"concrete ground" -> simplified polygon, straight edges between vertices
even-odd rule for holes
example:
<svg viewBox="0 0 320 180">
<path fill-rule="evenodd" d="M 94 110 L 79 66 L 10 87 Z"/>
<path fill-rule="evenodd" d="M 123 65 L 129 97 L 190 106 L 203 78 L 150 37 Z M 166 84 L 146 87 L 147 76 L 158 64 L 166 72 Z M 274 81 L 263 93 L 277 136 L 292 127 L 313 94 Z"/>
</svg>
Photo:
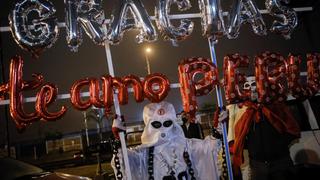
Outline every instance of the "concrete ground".
<svg viewBox="0 0 320 180">
<path fill-rule="evenodd" d="M 101 167 L 102 171 L 101 175 L 102 174 L 104 174 L 104 178 L 99 178 L 98 172 L 99 170 L 99 168 L 97 164 L 90 165 L 86 165 L 75 167 L 69 167 L 53 170 L 56 172 L 66 173 L 69 174 L 82 176 L 89 177 L 95 179 L 102 179 L 107 180 L 112 179 L 113 170 L 110 164 L 111 163 L 102 163 Z"/>
</svg>

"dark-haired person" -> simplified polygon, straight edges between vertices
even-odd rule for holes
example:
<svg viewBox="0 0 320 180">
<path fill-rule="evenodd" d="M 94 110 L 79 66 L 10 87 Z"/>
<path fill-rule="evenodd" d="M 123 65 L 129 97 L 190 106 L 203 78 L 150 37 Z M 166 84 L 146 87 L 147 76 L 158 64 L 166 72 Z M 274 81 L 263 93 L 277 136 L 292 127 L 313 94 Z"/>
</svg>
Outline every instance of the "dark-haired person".
<svg viewBox="0 0 320 180">
<path fill-rule="evenodd" d="M 183 124 L 181 126 L 185 135 L 186 138 L 192 138 L 203 139 L 204 137 L 203 130 L 200 123 L 192 120 L 189 114 L 188 114 L 184 112 L 181 113 L 182 119 L 181 117 Z"/>
</svg>

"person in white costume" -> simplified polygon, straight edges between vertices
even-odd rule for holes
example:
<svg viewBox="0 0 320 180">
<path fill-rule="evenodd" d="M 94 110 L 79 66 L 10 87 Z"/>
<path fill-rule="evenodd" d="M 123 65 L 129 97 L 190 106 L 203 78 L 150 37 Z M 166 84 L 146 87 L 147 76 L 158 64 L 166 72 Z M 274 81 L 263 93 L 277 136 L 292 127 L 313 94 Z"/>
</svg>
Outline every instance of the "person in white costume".
<svg viewBox="0 0 320 180">
<path fill-rule="evenodd" d="M 197 139 L 189 139 L 185 138 L 182 128 L 176 121 L 176 113 L 173 105 L 164 101 L 159 103 L 152 103 L 145 106 L 143 112 L 143 118 L 145 126 L 141 139 L 142 144 L 132 149 L 128 149 L 128 155 L 131 172 L 133 180 L 167 180 L 171 179 L 184 180 L 218 180 L 220 175 L 218 165 L 218 154 L 222 147 L 222 142 L 210 135 L 203 140 Z M 116 166 L 121 166 L 121 172 L 125 180 L 125 177 L 121 153 L 117 153 L 117 156 L 119 156 L 120 162 L 116 163 L 113 157 L 112 165 L 116 174 L 118 173 Z M 120 128 L 119 121 L 113 123 L 113 128 Z M 227 118 L 225 117 L 219 117 L 219 122 Z"/>
</svg>

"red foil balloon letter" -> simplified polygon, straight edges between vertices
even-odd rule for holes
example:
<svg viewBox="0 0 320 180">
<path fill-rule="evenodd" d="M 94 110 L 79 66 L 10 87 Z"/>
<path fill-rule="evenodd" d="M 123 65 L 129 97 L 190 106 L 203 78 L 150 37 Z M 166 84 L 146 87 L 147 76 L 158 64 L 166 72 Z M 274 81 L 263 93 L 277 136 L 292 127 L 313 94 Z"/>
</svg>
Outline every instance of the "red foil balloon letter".
<svg viewBox="0 0 320 180">
<path fill-rule="evenodd" d="M 66 112 L 66 108 L 63 106 L 59 112 L 53 113 L 49 113 L 47 110 L 48 106 L 56 99 L 57 92 L 57 88 L 52 84 L 48 83 L 41 88 L 36 97 L 36 101 L 35 112 L 31 113 L 26 113 L 23 106 L 23 102 L 24 98 L 22 93 L 27 90 L 31 90 L 40 87 L 43 82 L 43 76 L 39 74 L 32 74 L 34 80 L 30 81 L 23 81 L 23 60 L 21 56 L 17 56 L 12 58 L 10 66 L 9 83 L 5 85 L 1 85 L 1 94 L 5 91 L 10 94 L 10 113 L 12 117 L 15 122 L 17 128 L 23 129 L 29 124 L 40 119 L 51 120 L 59 118 Z"/>
<path fill-rule="evenodd" d="M 44 85 L 43 85 L 37 95 L 36 108 L 37 111 L 44 120 L 49 120 L 47 121 L 55 120 L 63 116 L 65 113 L 67 109 L 65 106 L 62 106 L 62 107 L 59 111 L 54 113 L 48 112 L 48 106 L 56 100 L 58 90 L 56 86 L 54 84 L 48 83 Z"/>
<path fill-rule="evenodd" d="M 248 56 L 241 55 L 237 54 L 232 54 L 234 55 L 228 55 L 224 57 L 224 64 L 223 68 L 224 72 L 224 79 L 225 93 L 226 99 L 229 104 L 237 103 L 246 99 L 250 96 L 250 92 L 246 92 L 242 90 L 240 90 L 240 84 L 245 82 L 246 78 L 244 74 L 240 73 L 237 69 L 237 68 L 244 67 L 248 67 L 249 65 L 249 60 Z"/>
<path fill-rule="evenodd" d="M 198 107 L 196 99 L 196 96 L 200 96 L 208 94 L 214 87 L 214 85 L 218 85 L 219 83 L 218 77 L 218 73 L 217 69 L 210 59 L 206 58 L 190 58 L 184 60 L 180 63 L 178 68 L 179 72 L 179 81 L 181 86 L 180 89 L 183 105 L 184 111 L 190 114 L 191 117 L 195 117 L 195 114 Z M 198 74 L 204 76 L 200 80 L 196 81 L 195 79 Z"/>
<path fill-rule="evenodd" d="M 160 102 L 167 97 L 168 93 L 170 89 L 170 83 L 168 79 L 165 75 L 158 73 L 154 73 L 147 76 L 143 83 L 144 91 L 145 96 L 152 102 L 156 102 L 154 103 Z"/>
<path fill-rule="evenodd" d="M 41 85 L 42 81 L 40 82 L 37 80 L 42 78 L 35 79 L 33 85 L 34 86 L 29 86 L 29 84 L 24 81 L 23 80 L 23 61 L 22 57 L 18 56 L 17 56 L 13 58 L 12 58 L 10 66 L 10 77 L 8 88 L 9 86 L 10 102 L 10 113 L 12 117 L 16 124 L 17 128 L 21 129 L 26 127 L 29 124 L 37 120 L 39 120 L 40 116 L 37 112 L 35 112 L 28 114 L 25 111 L 23 107 L 23 90 L 26 90 L 31 88 L 35 88 Z"/>
<path fill-rule="evenodd" d="M 255 57 L 255 74 L 257 83 L 258 99 L 259 102 L 269 103 L 275 101 L 281 102 L 287 100 L 287 94 L 286 96 L 287 91 L 286 87 L 282 83 L 286 81 L 285 71 L 286 72 L 285 60 L 283 56 L 279 54 L 275 53 L 266 52 Z"/>
<path fill-rule="evenodd" d="M 8 85 L 7 83 L 5 84 L 0 85 L 0 100 L 5 100 L 5 96 L 8 92 L 8 88 L 9 90 Z"/>
<path fill-rule="evenodd" d="M 138 102 L 142 102 L 144 100 L 143 87 L 141 82 L 139 78 L 140 77 L 138 77 L 134 75 L 128 75 L 123 78 L 123 82 L 125 83 L 128 88 L 131 83 L 133 89 L 135 101 Z"/>
<path fill-rule="evenodd" d="M 112 80 L 112 87 L 117 88 L 118 92 L 118 96 L 119 104 L 124 105 L 128 103 L 128 93 L 127 86 L 126 86 L 121 78 L 114 77 Z"/>
<path fill-rule="evenodd" d="M 102 79 L 103 99 L 103 103 L 105 110 L 105 114 L 107 115 L 111 110 L 111 108 L 113 104 L 113 92 L 112 83 L 113 81 L 111 76 L 110 75 L 106 75 L 101 78 Z"/>
<path fill-rule="evenodd" d="M 311 95 L 314 95 L 319 92 L 320 88 L 320 76 L 319 78 L 320 72 L 320 54 L 318 53 L 314 53 L 316 54 L 308 54 L 307 57 L 307 64 L 308 82 L 308 87 L 310 90 Z"/>
<path fill-rule="evenodd" d="M 297 99 L 302 100 L 306 99 L 309 95 L 310 93 L 308 89 L 301 85 L 300 80 L 300 67 L 299 69 L 301 62 L 301 56 L 295 56 L 291 54 L 290 54 L 286 62 L 287 73 L 288 83 L 288 87 L 291 94 L 291 95 Z"/>
<path fill-rule="evenodd" d="M 92 104 L 91 105 L 90 99 L 83 101 L 81 98 L 81 89 L 86 86 L 90 87 L 90 79 L 88 78 L 84 79 L 82 79 L 75 82 L 72 86 L 70 92 L 70 96 L 71 102 L 75 108 L 81 110 L 85 110 L 89 108 Z"/>
</svg>

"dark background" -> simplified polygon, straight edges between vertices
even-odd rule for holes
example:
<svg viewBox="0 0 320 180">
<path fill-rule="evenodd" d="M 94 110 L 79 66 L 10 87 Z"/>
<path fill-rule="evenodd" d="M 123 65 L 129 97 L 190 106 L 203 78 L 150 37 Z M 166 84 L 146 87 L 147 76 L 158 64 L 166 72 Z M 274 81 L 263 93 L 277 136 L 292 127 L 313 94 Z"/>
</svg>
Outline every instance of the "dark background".
<svg viewBox="0 0 320 180">
<path fill-rule="evenodd" d="M 24 65 L 24 79 L 30 79 L 32 73 L 42 73 L 46 82 L 51 82 L 57 85 L 59 89 L 59 94 L 64 94 L 68 93 L 71 86 L 76 80 L 88 77 L 99 77 L 108 72 L 104 47 L 96 45 L 85 35 L 83 37 L 84 41 L 76 53 L 70 51 L 66 42 L 66 37 L 65 28 L 61 28 L 59 38 L 55 44 L 49 49 L 42 53 L 39 59 L 35 59 L 27 52 L 21 49 L 15 42 L 10 32 L 1 32 L 0 36 L 2 40 L 0 46 L 3 53 L 4 73 L 4 81 L 7 83 L 10 58 L 15 55 L 21 55 L 25 58 Z M 154 50 L 150 56 L 151 71 L 163 73 L 170 79 L 171 83 L 178 83 L 178 64 L 183 58 L 197 56 L 210 57 L 209 46 L 206 38 L 201 35 L 201 30 L 200 19 L 192 19 L 195 23 L 195 28 L 191 36 L 187 40 L 180 42 L 178 47 L 172 46 L 170 42 L 165 42 L 159 35 L 159 40 L 153 43 L 147 43 L 137 44 L 134 38 L 137 32 L 133 31 L 125 33 L 123 39 L 119 45 L 111 46 L 112 57 L 116 76 L 121 77 L 129 74 L 133 74 L 143 77 L 147 74 L 144 53 L 144 47 L 149 46 Z M 301 7 L 314 6 L 313 12 L 298 12 L 299 24 L 293 33 L 291 40 L 286 40 L 281 36 L 268 32 L 268 35 L 261 37 L 254 34 L 250 25 L 242 25 L 239 37 L 231 41 L 225 37 L 221 38 L 216 47 L 217 58 L 219 63 L 220 75 L 223 75 L 221 70 L 223 58 L 226 54 L 237 53 L 249 55 L 252 63 L 253 56 L 267 50 L 280 53 L 286 57 L 289 53 L 300 54 L 305 59 L 305 54 L 313 52 L 319 52 L 320 48 L 320 18 L 319 1 L 313 0 L 291 0 L 290 7 Z M 77 132 L 84 128 L 83 117 L 82 111 L 74 110 L 68 100 L 58 100 L 53 106 L 52 110 L 54 110 L 62 105 L 68 106 L 68 110 L 65 116 L 61 119 L 54 122 L 37 122 L 31 125 L 21 135 L 15 128 L 13 121 L 9 120 L 10 138 L 12 142 L 18 142 L 24 140 L 30 140 L 43 137 L 46 133 L 56 131 L 67 133 Z M 129 104 L 121 107 L 121 111 L 129 122 L 136 121 L 142 121 L 142 111 L 143 107 L 148 101 L 147 99 L 142 103 L 136 103 L 130 95 L 130 100 Z M 0 10 L 1 26 L 8 26 L 8 15 L 14 4 L 14 1 L 8 1 L 0 0 Z M 182 110 L 181 98 L 179 89 L 171 89 L 171 90 L 166 100 L 172 102 L 175 106 L 178 113 Z M 5 106 L 0 106 L 0 144 L 6 143 L 6 135 Z M 51 2 L 55 5 L 59 22 L 64 22 L 65 14 L 63 0 L 56 0 Z M 103 3 L 104 10 L 107 18 L 111 15 L 116 0 L 108 0 Z M 198 98 L 199 106 L 206 103 L 217 104 L 213 92 L 210 95 Z M 154 15 L 155 0 L 142 0 L 150 15 Z M 194 8 L 181 13 L 199 13 L 198 4 L 196 0 L 190 0 Z M 269 15 L 263 15 L 268 28 L 270 27 L 274 18 Z M 224 11 L 228 11 L 231 0 L 223 1 Z M 264 1 L 258 1 L 258 7 L 265 10 Z M 27 103 L 26 106 L 30 111 L 34 108 L 34 103 Z M 31 97 L 35 96 L 35 92 L 26 93 L 26 97 Z M 303 62 L 302 71 L 305 71 L 305 62 Z M 171 13 L 176 13 L 173 9 Z"/>
</svg>

